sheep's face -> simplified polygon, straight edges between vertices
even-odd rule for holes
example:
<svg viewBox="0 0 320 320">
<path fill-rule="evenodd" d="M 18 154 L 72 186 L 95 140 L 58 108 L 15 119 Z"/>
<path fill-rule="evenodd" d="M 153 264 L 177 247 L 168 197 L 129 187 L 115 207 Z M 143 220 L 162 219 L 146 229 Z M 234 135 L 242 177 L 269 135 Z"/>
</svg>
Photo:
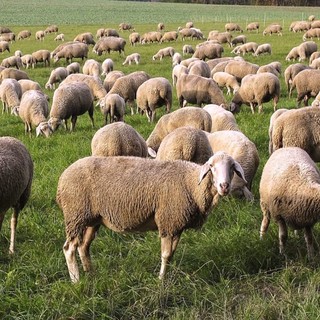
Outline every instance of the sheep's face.
<svg viewBox="0 0 320 320">
<path fill-rule="evenodd" d="M 53 132 L 53 130 L 49 124 L 48 122 L 41 122 L 36 129 L 36 136 L 38 136 L 42 134 L 46 137 L 48 138 Z"/>
<path fill-rule="evenodd" d="M 230 106 L 230 110 L 232 113 L 236 113 L 240 112 L 241 103 L 235 102 L 231 102 Z"/>
<path fill-rule="evenodd" d="M 61 119 L 55 118 L 50 118 L 48 122 L 48 125 L 51 127 L 52 131 L 56 131 L 62 122 Z"/>
</svg>

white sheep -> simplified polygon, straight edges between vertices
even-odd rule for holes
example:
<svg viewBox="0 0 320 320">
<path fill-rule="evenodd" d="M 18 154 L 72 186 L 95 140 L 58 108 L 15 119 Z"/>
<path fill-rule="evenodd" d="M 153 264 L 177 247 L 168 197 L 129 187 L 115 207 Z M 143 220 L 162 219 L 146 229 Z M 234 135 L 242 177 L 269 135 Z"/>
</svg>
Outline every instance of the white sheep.
<svg viewBox="0 0 320 320">
<path fill-rule="evenodd" d="M 190 54 L 194 54 L 194 50 L 192 46 L 190 45 L 185 44 L 187 45 L 183 45 L 182 52 L 183 52 L 183 56 Z"/>
<path fill-rule="evenodd" d="M 314 254 L 312 228 L 319 219 L 320 180 L 320 174 L 319 170 L 308 154 L 302 149 L 295 147 L 288 147 L 275 151 L 270 157 L 264 167 L 260 182 L 260 204 L 263 215 L 260 231 L 261 239 L 267 231 L 271 218 L 278 224 L 279 232 L 279 248 L 280 254 L 284 254 L 288 235 L 287 226 L 291 227 L 295 230 L 304 229 L 304 235 L 307 247 L 308 257 L 312 258 Z"/>
<path fill-rule="evenodd" d="M 222 88 L 226 87 L 227 89 L 227 94 L 230 95 L 231 93 L 231 89 L 233 90 L 233 94 L 234 94 L 239 90 L 240 86 L 235 76 L 228 74 L 230 73 L 222 72 L 215 72 L 212 77 L 214 81 L 218 84 L 218 86 Z"/>
<path fill-rule="evenodd" d="M 114 63 L 112 59 L 111 58 L 107 58 L 102 62 L 101 69 L 102 67 L 102 71 L 101 76 L 106 76 L 109 72 L 113 71 L 114 67 Z"/>
<path fill-rule="evenodd" d="M 103 85 L 107 93 L 108 92 L 109 92 L 117 79 L 125 75 L 122 71 L 114 70 L 115 71 L 110 71 L 106 76 L 103 82 Z"/>
<path fill-rule="evenodd" d="M 122 64 L 123 65 L 129 64 L 130 66 L 133 62 L 134 63 L 137 65 L 140 63 L 141 55 L 138 53 L 133 53 L 129 55 L 128 55 L 125 60 Z"/>
<path fill-rule="evenodd" d="M 295 76 L 301 71 L 306 69 L 310 69 L 310 67 L 304 64 L 300 63 L 295 63 L 297 64 L 292 64 L 287 67 L 284 72 L 284 76 L 286 85 L 288 90 L 288 94 L 291 90 L 291 88 L 292 82 Z M 289 97 L 291 97 L 290 94 Z"/>
<path fill-rule="evenodd" d="M 129 37 L 129 41 L 131 45 L 131 46 L 135 46 L 138 42 L 139 44 L 141 40 L 140 34 L 136 32 L 134 32 L 130 34 Z"/>
<path fill-rule="evenodd" d="M 8 78 L 3 80 L 0 86 L 0 100 L 2 101 L 3 107 L 2 112 L 9 112 L 9 108 L 11 110 L 15 107 L 20 105 L 20 100 L 22 95 L 22 91 L 20 83 L 15 79 Z"/>
<path fill-rule="evenodd" d="M 36 63 L 36 62 L 33 56 L 31 55 L 33 54 L 26 54 L 22 56 L 21 59 L 23 65 L 27 70 L 30 67 L 34 68 Z"/>
<path fill-rule="evenodd" d="M 24 71 L 13 68 L 4 68 L 1 70 L 0 68 L 0 83 L 5 79 L 9 78 L 18 80 L 23 79 L 29 79 L 28 74 L 25 72 Z"/>
<path fill-rule="evenodd" d="M 157 59 L 161 60 L 165 57 L 173 57 L 174 53 L 175 53 L 175 49 L 172 47 L 167 47 L 165 48 L 159 49 L 157 53 L 154 56 L 153 54 L 152 60 L 157 60 Z"/>
<path fill-rule="evenodd" d="M 254 56 L 258 56 L 264 54 L 271 54 L 272 52 L 271 45 L 268 43 L 263 44 L 259 45 L 253 54 Z"/>
<path fill-rule="evenodd" d="M 22 79 L 18 81 L 21 87 L 21 90 L 22 94 L 27 91 L 30 90 L 37 90 L 42 91 L 42 89 L 39 83 L 35 81 L 28 79 Z"/>
<path fill-rule="evenodd" d="M 22 68 L 23 65 L 22 60 L 20 56 L 11 56 L 2 60 L 1 65 L 2 67 L 9 68 L 14 67 L 18 69 Z"/>
<path fill-rule="evenodd" d="M 76 73 L 80 73 L 80 66 L 79 62 L 73 62 L 68 65 L 66 67 L 67 70 L 69 75 L 72 74 Z"/>
<path fill-rule="evenodd" d="M 91 271 L 91 263 L 89 248 L 101 223 L 116 232 L 126 232 L 158 230 L 161 240 L 161 265 L 159 278 L 163 279 L 169 261 L 176 249 L 181 233 L 186 229 L 200 227 L 205 221 L 209 212 L 218 201 L 219 196 L 227 196 L 230 191 L 230 183 L 234 173 L 244 178 L 243 171 L 240 165 L 225 153 L 219 152 L 213 156 L 202 166 L 186 161 L 161 161 L 136 157 L 89 157 L 78 160 L 66 169 L 59 178 L 56 200 L 59 206 L 63 212 L 66 230 L 66 241 L 63 248 L 70 276 L 72 282 L 79 282 L 79 271 L 76 259 L 76 253 L 78 249 L 84 271 Z M 120 180 L 118 172 L 122 172 Z M 169 193 L 171 200 L 167 202 Z"/>
<path fill-rule="evenodd" d="M 55 85 L 56 83 L 60 83 L 69 75 L 68 70 L 64 67 L 57 67 L 51 71 L 50 76 L 46 84 L 45 83 L 45 88 L 48 89 L 52 90 L 55 89 Z"/>
<path fill-rule="evenodd" d="M 188 68 L 185 66 L 181 64 L 177 64 L 179 65 L 175 65 L 172 70 L 172 80 L 173 86 L 175 86 L 177 81 L 177 80 L 181 74 L 187 74 L 188 72 Z"/>
<path fill-rule="evenodd" d="M 84 64 L 82 70 L 83 74 L 92 76 L 99 77 L 102 72 L 102 68 L 100 63 L 97 61 L 93 59 L 87 59 Z"/>
<path fill-rule="evenodd" d="M 256 74 L 259 68 L 259 65 L 248 62 L 247 61 L 231 59 L 226 65 L 224 71 L 236 77 L 238 82 L 240 83 L 245 76 L 251 74 Z"/>
<path fill-rule="evenodd" d="M 274 23 L 269 25 L 264 29 L 263 34 L 264 36 L 268 34 L 271 36 L 273 34 L 277 34 L 278 36 L 282 36 L 282 26 L 280 24 Z"/>
<path fill-rule="evenodd" d="M 11 208 L 13 208 L 13 213 L 11 219 L 11 232 L 9 253 L 13 254 L 15 249 L 16 228 L 17 226 L 19 213 L 25 206 L 30 196 L 33 177 L 33 162 L 30 153 L 21 141 L 13 137 L 0 137 L 0 154 L 1 168 L 0 179 L 1 183 L 0 202 L 0 230 L 6 212 Z"/>
<path fill-rule="evenodd" d="M 108 120 L 108 115 L 111 123 L 115 121 L 124 121 L 125 107 L 125 101 L 120 95 L 113 93 L 109 94 L 108 94 L 102 99 L 99 102 L 102 114 L 105 116 L 105 124 L 107 124 Z"/>
<path fill-rule="evenodd" d="M 91 142 L 91 150 L 93 156 L 131 156 L 147 158 L 148 154 L 148 148 L 146 143 L 143 137 L 131 126 L 123 122 L 116 122 L 106 125 L 98 130 L 94 135 Z"/>
<path fill-rule="evenodd" d="M 172 57 L 172 66 L 174 67 L 176 65 L 180 64 L 182 60 L 182 57 L 180 53 L 177 52 L 176 51 Z"/>
<path fill-rule="evenodd" d="M 269 64 L 260 66 L 258 70 L 257 69 L 257 74 L 259 73 L 268 72 L 272 73 L 278 77 L 279 78 L 281 74 L 281 71 L 282 67 L 280 62 L 276 61 L 270 63 Z"/>
<path fill-rule="evenodd" d="M 188 67 L 188 74 L 198 75 L 206 78 L 210 78 L 211 74 L 210 68 L 208 64 L 205 61 L 201 60 L 198 60 L 191 62 Z"/>
<path fill-rule="evenodd" d="M 137 107 L 141 110 L 146 113 L 149 122 L 154 122 L 156 115 L 156 108 L 160 108 L 161 106 L 165 105 L 167 114 L 171 111 L 172 101 L 172 87 L 170 83 L 166 78 L 162 77 L 156 77 L 147 80 L 140 85 L 137 90 L 136 95 L 136 99 Z"/>
<path fill-rule="evenodd" d="M 36 65 L 37 63 L 42 62 L 44 63 L 44 66 L 50 66 L 51 51 L 45 49 L 41 49 L 32 53 L 32 56 Z"/>
<path fill-rule="evenodd" d="M 44 41 L 45 36 L 45 32 L 42 30 L 38 30 L 40 31 L 36 31 L 35 35 L 35 39 L 40 41 Z"/>
<path fill-rule="evenodd" d="M 54 39 L 54 41 L 65 41 L 65 36 L 62 32 L 61 34 L 58 34 Z"/>
</svg>

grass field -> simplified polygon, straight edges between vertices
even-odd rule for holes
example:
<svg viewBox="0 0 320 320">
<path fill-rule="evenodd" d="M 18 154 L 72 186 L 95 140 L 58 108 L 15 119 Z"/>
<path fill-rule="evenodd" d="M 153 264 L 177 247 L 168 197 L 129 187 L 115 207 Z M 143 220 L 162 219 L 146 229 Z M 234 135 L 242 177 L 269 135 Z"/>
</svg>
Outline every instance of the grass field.
<svg viewBox="0 0 320 320">
<path fill-rule="evenodd" d="M 258 147 L 261 162 L 253 186 L 255 201 L 251 203 L 232 198 L 223 198 L 200 231 L 188 231 L 184 233 L 165 280 L 160 282 L 157 277 L 160 266 L 160 243 L 157 233 L 133 234 L 118 234 L 102 228 L 92 246 L 91 251 L 95 271 L 89 275 L 81 274 L 81 281 L 75 285 L 71 284 L 62 250 L 65 239 L 63 217 L 55 201 L 57 181 L 64 169 L 78 159 L 90 155 L 92 135 L 104 124 L 99 109 L 95 110 L 96 127 L 92 129 L 88 115 L 79 116 L 75 132 L 70 133 L 60 129 L 48 139 L 25 135 L 23 122 L 16 117 L 5 114 L 0 115 L 0 136 L 10 135 L 18 138 L 26 145 L 34 160 L 35 172 L 31 198 L 20 216 L 17 230 L 16 251 L 14 256 L 8 256 L 10 212 L 6 215 L 0 238 L 0 319 L 215 319 L 319 319 L 320 291 L 319 254 L 313 263 L 307 261 L 303 236 L 290 233 L 286 260 L 278 254 L 277 227 L 272 223 L 264 241 L 259 241 L 259 229 L 262 216 L 259 204 L 259 184 L 262 168 L 268 157 L 268 125 L 273 109 L 271 103 L 265 103 L 263 114 L 251 114 L 249 107 L 243 106 L 236 118 L 241 129 Z M 256 19 L 263 25 L 277 21 L 284 26 L 284 36 L 263 37 L 261 33 L 246 33 L 248 40 L 260 43 L 269 42 L 273 49 L 272 55 L 259 57 L 245 56 L 246 60 L 262 65 L 279 60 L 284 70 L 290 63 L 285 60 L 288 50 L 302 42 L 302 34 L 289 33 L 288 28 L 291 21 L 305 19 L 310 14 L 320 15 L 320 8 L 287 8 L 220 6 L 102 1 L 93 0 L 89 7 L 73 1 L 53 1 L 40 3 L 34 1 L 4 2 L 1 11 L 1 25 L 9 26 L 16 34 L 25 28 L 33 32 L 30 40 L 18 41 L 11 44 L 11 54 L 18 49 L 25 53 L 31 53 L 41 48 L 52 50 L 58 45 L 54 40 L 55 34 L 48 35 L 43 42 L 35 42 L 34 33 L 52 23 L 57 24 L 68 40 L 85 31 L 94 33 L 101 27 L 117 28 L 120 22 L 131 22 L 140 34 L 155 29 L 158 22 L 164 22 L 167 30 L 175 30 L 190 20 L 207 35 L 213 29 L 223 30 L 226 22 L 233 21 L 243 25 Z M 126 54 L 138 51 L 141 55 L 141 65 L 121 66 L 124 58 L 115 53 L 98 57 L 90 51 L 89 57 L 101 62 L 107 57 L 111 57 L 117 69 L 128 73 L 142 69 L 152 76 L 163 76 L 171 80 L 171 59 L 153 62 L 151 58 L 160 48 L 171 45 L 180 53 L 184 44 L 180 39 L 175 43 L 126 46 Z M 40 64 L 27 71 L 30 78 L 39 82 L 43 88 L 53 68 L 66 65 L 64 60 L 47 68 Z M 147 138 L 154 126 L 144 116 L 127 114 L 125 120 Z M 289 100 L 283 78 L 281 76 L 281 97 L 278 107 L 295 108 L 295 95 Z M 315 227 L 316 243 L 320 240 L 320 229 Z M 174 89 L 173 111 L 177 109 L 176 93 Z M 229 56 L 231 49 L 225 46 L 224 56 Z M 7 52 L 0 55 L 0 60 L 11 55 Z M 128 31 L 120 34 L 128 40 Z M 158 110 L 157 119 L 163 114 L 163 110 Z M 44 90 L 51 98 L 54 93 Z M 189 41 L 194 47 L 198 42 Z"/>
</svg>

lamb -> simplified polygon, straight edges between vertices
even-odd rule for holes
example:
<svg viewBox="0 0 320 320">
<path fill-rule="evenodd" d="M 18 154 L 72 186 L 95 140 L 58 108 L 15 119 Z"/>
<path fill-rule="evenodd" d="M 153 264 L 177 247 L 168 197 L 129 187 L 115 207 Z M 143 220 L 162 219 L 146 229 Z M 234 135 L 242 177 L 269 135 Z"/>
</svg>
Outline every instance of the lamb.
<svg viewBox="0 0 320 320">
<path fill-rule="evenodd" d="M 71 116 L 71 126 L 70 131 L 73 131 L 76 125 L 77 117 L 88 111 L 93 128 L 94 124 L 94 120 L 93 115 L 94 109 L 93 100 L 93 96 L 89 87 L 86 83 L 82 82 L 76 82 L 74 83 L 69 83 L 61 84 L 55 91 L 53 97 L 52 105 L 50 113 L 50 117 L 48 123 L 52 130 L 52 131 L 56 131 L 58 127 L 59 127 L 63 120 L 67 131 L 68 129 L 67 121 Z"/>
<path fill-rule="evenodd" d="M 102 114 L 105 116 L 105 126 L 108 122 L 108 117 L 109 115 L 110 123 L 112 123 L 116 121 L 124 121 L 125 107 L 125 101 L 120 95 L 116 94 L 107 94 L 104 98 L 100 100 L 100 106 Z"/>
<path fill-rule="evenodd" d="M 318 129 L 318 125 L 320 117 L 320 109 L 317 107 L 305 107 L 300 109 L 293 109 L 283 113 L 275 119 L 273 123 L 271 140 L 272 144 L 271 152 L 281 148 L 294 147 L 298 147 L 306 151 L 315 162 L 320 162 L 320 137 Z"/>
<path fill-rule="evenodd" d="M 195 52 L 192 57 L 194 57 L 203 60 L 210 59 L 221 58 L 222 54 L 224 51 L 223 46 L 217 43 L 208 43 L 197 48 Z"/>
<path fill-rule="evenodd" d="M 129 37 L 129 42 L 131 46 L 135 46 L 138 42 L 139 44 L 141 40 L 140 34 L 136 32 L 134 32 L 130 34 Z"/>
<path fill-rule="evenodd" d="M 182 60 L 182 57 L 180 53 L 176 52 L 175 53 L 172 57 L 172 66 L 174 67 L 176 65 L 180 64 Z"/>
<path fill-rule="evenodd" d="M 12 206 L 13 212 L 11 220 L 11 235 L 10 240 L 9 253 L 13 254 L 15 249 L 16 228 L 17 226 L 19 213 L 25 206 L 30 196 L 33 177 L 33 162 L 29 152 L 23 143 L 19 140 L 13 137 L 0 137 L 0 160 L 2 164 L 1 167 L 1 177 L 2 189 L 0 195 L 0 210 L 1 214 L 0 219 L 0 230 L 6 213 Z"/>
<path fill-rule="evenodd" d="M 65 41 L 65 36 L 62 32 L 61 34 L 58 34 L 54 39 L 54 41 Z"/>
<path fill-rule="evenodd" d="M 125 75 L 122 71 L 114 70 L 115 71 L 110 71 L 106 76 L 103 83 L 103 87 L 105 88 L 106 92 L 109 92 L 117 79 Z"/>
<path fill-rule="evenodd" d="M 239 44 L 245 44 L 247 41 L 247 39 L 245 35 L 240 35 L 238 36 L 233 39 L 232 38 L 231 45 L 233 47 Z"/>
<path fill-rule="evenodd" d="M 173 86 L 176 86 L 177 79 L 179 78 L 181 74 L 188 74 L 188 68 L 181 64 L 177 64 L 179 65 L 175 65 L 172 70 L 172 80 Z"/>
<path fill-rule="evenodd" d="M 194 50 L 192 46 L 190 45 L 184 45 L 182 50 L 183 54 L 183 56 L 184 56 L 188 54 L 194 54 Z"/>
<path fill-rule="evenodd" d="M 21 59 L 23 65 L 27 70 L 30 67 L 34 68 L 36 63 L 36 62 L 33 56 L 31 55 L 33 54 L 26 54 L 22 56 Z"/>
<path fill-rule="evenodd" d="M 218 105 L 212 104 L 208 104 L 203 107 L 203 111 L 204 110 L 209 113 L 210 116 L 212 121 L 211 130 L 210 132 L 214 132 L 219 131 L 226 130 L 241 131 L 232 112 L 229 111 Z"/>
<path fill-rule="evenodd" d="M 146 72 L 142 71 L 137 71 L 121 77 L 117 79 L 111 89 L 108 93 L 116 93 L 123 97 L 126 103 L 130 106 L 132 116 L 134 113 L 134 102 L 136 98 L 136 93 L 140 85 L 147 80 L 151 78 L 150 77 Z"/>
<path fill-rule="evenodd" d="M 36 31 L 35 35 L 35 39 L 40 41 L 44 41 L 45 36 L 45 32 L 42 30 L 38 30 L 40 31 Z"/>
<path fill-rule="evenodd" d="M 292 93 L 295 88 L 297 91 L 297 97 L 296 99 L 298 108 L 301 104 L 302 99 L 306 107 L 308 105 L 308 101 L 312 96 L 316 96 L 320 90 L 320 70 L 316 69 L 307 69 L 299 72 L 294 78 L 292 82 L 289 94 L 290 98 Z"/>
<path fill-rule="evenodd" d="M 111 51 L 115 51 L 119 52 L 119 54 L 123 53 L 124 55 L 126 42 L 123 38 L 119 37 L 109 36 L 111 37 L 104 37 L 98 40 L 96 44 L 95 44 L 93 48 L 93 52 L 97 54 L 99 56 L 101 56 L 103 52 L 107 52 L 109 55 Z"/>
<path fill-rule="evenodd" d="M 197 60 L 191 63 L 190 63 L 187 69 L 188 70 L 188 74 L 198 75 L 203 77 L 210 78 L 211 75 L 209 74 L 211 73 L 210 69 L 208 65 L 205 61 L 201 60 Z"/>
<path fill-rule="evenodd" d="M 271 45 L 268 43 L 263 44 L 259 45 L 253 54 L 254 56 L 258 56 L 264 54 L 271 54 L 272 52 Z"/>
<path fill-rule="evenodd" d="M 84 43 L 88 45 L 94 45 L 97 43 L 94 41 L 94 37 L 92 33 L 90 32 L 87 32 L 79 34 L 74 38 L 74 42 L 78 41 Z"/>
<path fill-rule="evenodd" d="M 211 103 L 221 105 L 226 105 L 226 101 L 221 90 L 213 79 L 206 78 L 199 76 L 186 74 L 182 75 L 178 78 L 176 86 L 177 96 L 179 103 L 180 108 L 185 107 L 187 103 L 191 103 L 200 106 L 204 103 L 206 104 Z"/>
<path fill-rule="evenodd" d="M 98 130 L 94 135 L 91 142 L 91 148 L 93 156 L 101 156 L 105 157 L 112 156 L 130 156 L 146 158 L 148 155 L 148 148 L 146 143 L 143 137 L 131 126 L 123 122 L 116 122 L 106 125 Z"/>
<path fill-rule="evenodd" d="M 156 108 L 159 108 L 164 105 L 166 106 L 166 112 L 169 113 L 171 109 L 172 103 L 172 87 L 170 83 L 166 78 L 162 77 L 156 77 L 147 80 L 140 85 L 137 90 L 136 95 L 136 102 L 139 109 L 146 113 L 149 122 L 154 122 L 156 115 Z"/>
<path fill-rule="evenodd" d="M 59 61 L 60 59 L 65 58 L 67 63 L 71 63 L 69 62 L 74 58 L 81 58 L 82 60 L 87 59 L 88 55 L 88 45 L 84 43 L 77 42 L 75 43 L 71 43 L 67 44 L 67 43 L 63 46 L 61 50 L 60 50 L 55 53 L 55 51 L 50 54 L 54 57 L 54 60 L 55 63 Z"/>
<path fill-rule="evenodd" d="M 246 27 L 246 30 L 250 32 L 250 31 L 254 31 L 256 30 L 258 34 L 259 30 L 259 28 L 260 26 L 258 22 L 253 22 L 249 23 Z"/>
<path fill-rule="evenodd" d="M 228 23 L 226 24 L 225 25 L 225 31 L 228 32 L 234 31 L 238 31 L 242 33 L 243 31 L 243 30 L 238 24 L 234 23 Z"/>
<path fill-rule="evenodd" d="M 2 66 L 6 68 L 14 68 L 14 67 L 18 69 L 22 68 L 23 65 L 22 62 L 21 58 L 18 56 L 11 56 L 2 60 L 1 65 Z"/>
<path fill-rule="evenodd" d="M 79 62 L 73 62 L 68 65 L 66 67 L 67 70 L 69 75 L 71 74 L 80 73 L 80 66 Z"/>
<path fill-rule="evenodd" d="M 102 68 L 100 63 L 97 61 L 93 59 L 90 59 L 86 60 L 83 66 L 83 70 L 82 68 L 83 74 L 92 76 L 99 77 L 102 72 Z"/>
<path fill-rule="evenodd" d="M 47 118 L 49 114 L 49 108 L 48 104 L 47 97 L 44 93 L 38 90 L 29 90 L 23 94 L 21 100 L 20 105 L 17 110 L 18 114 L 24 123 L 25 125 L 25 133 L 29 133 L 31 135 L 32 130 L 32 126 L 36 126 L 36 135 L 44 134 L 47 138 L 52 132 L 51 127 L 48 125 Z"/>
<path fill-rule="evenodd" d="M 129 64 L 130 66 L 134 61 L 137 66 L 140 62 L 141 57 L 139 53 L 133 53 L 129 55 L 128 55 L 125 60 L 122 64 L 123 65 Z"/>
<path fill-rule="evenodd" d="M 10 47 L 9 42 L 5 41 L 0 41 L 0 52 L 2 53 L 6 51 L 8 51 L 10 54 Z"/>
<path fill-rule="evenodd" d="M 173 57 L 174 53 L 175 53 L 175 49 L 172 47 L 168 47 L 160 49 L 159 50 L 154 56 L 153 54 L 152 60 L 156 60 L 159 59 L 160 61 L 164 58 L 162 57 Z"/>
<path fill-rule="evenodd" d="M 42 91 L 41 87 L 39 83 L 35 81 L 27 79 L 22 79 L 18 81 L 21 87 L 22 94 L 23 96 L 23 93 L 29 90 L 37 90 Z"/>
<path fill-rule="evenodd" d="M 257 106 L 260 114 L 263 109 L 263 103 L 269 101 L 273 98 L 274 112 L 276 109 L 277 105 L 280 95 L 280 82 L 278 77 L 271 73 L 266 72 L 264 73 L 254 74 L 245 76 L 242 80 L 240 88 L 236 93 L 233 98 L 231 103 L 230 108 L 232 112 L 239 112 L 241 104 L 244 103 L 250 105 L 252 113 L 254 113 Z"/>
<path fill-rule="evenodd" d="M 168 31 L 163 34 L 161 39 L 160 42 L 161 43 L 166 41 L 170 42 L 172 41 L 176 41 L 178 38 L 178 32 L 176 31 Z"/>
<path fill-rule="evenodd" d="M 271 36 L 273 34 L 277 34 L 278 36 L 282 36 L 282 26 L 280 24 L 274 23 L 276 24 L 271 24 L 269 25 L 264 29 L 263 34 L 264 36 L 269 34 Z"/>
<path fill-rule="evenodd" d="M 295 230 L 304 229 L 304 235 L 309 259 L 313 258 L 314 254 L 312 228 L 319 219 L 319 191 L 320 175 L 319 170 L 315 164 L 304 150 L 296 147 L 290 147 L 277 150 L 271 155 L 263 169 L 260 184 L 260 204 L 263 215 L 260 231 L 261 239 L 267 231 L 271 218 L 277 222 L 279 229 L 279 248 L 280 254 L 284 254 L 288 236 L 287 229 L 287 225 Z"/>
<path fill-rule="evenodd" d="M 238 82 L 241 82 L 243 78 L 247 75 L 252 74 L 256 74 L 259 68 L 259 65 L 248 62 L 246 61 L 232 60 L 227 63 L 227 64 L 224 71 L 236 77 Z"/>
<path fill-rule="evenodd" d="M 54 25 L 50 25 L 44 30 L 45 34 L 56 33 L 57 33 L 59 29 L 57 25 L 53 24 Z"/>
<path fill-rule="evenodd" d="M 26 72 L 24 72 L 24 71 L 12 68 L 4 68 L 0 73 L 0 83 L 4 80 L 2 79 L 10 78 L 18 80 L 23 79 L 29 79 L 29 78 Z"/>
<path fill-rule="evenodd" d="M 245 182 L 237 176 L 234 176 L 231 183 L 231 195 L 238 197 L 245 197 L 249 201 L 253 201 L 252 186 L 253 180 L 258 168 L 260 161 L 258 151 L 254 143 L 247 138 L 242 132 L 229 130 L 218 131 L 207 135 L 210 145 L 214 154 L 220 151 L 224 151 L 240 164 L 244 172 Z"/>
<path fill-rule="evenodd" d="M 303 41 L 307 41 L 305 40 L 310 39 L 317 38 L 319 41 L 320 39 L 320 28 L 314 28 L 316 29 L 311 29 L 306 32 L 303 36 Z"/>
<path fill-rule="evenodd" d="M 140 39 L 141 44 L 143 44 L 157 42 L 159 43 L 160 42 L 162 37 L 162 33 L 161 32 L 153 31 L 152 32 L 148 32 L 142 35 Z"/>
<path fill-rule="evenodd" d="M 156 156 L 156 160 L 184 160 L 193 162 L 199 164 L 204 164 L 213 154 L 211 147 L 205 132 L 199 129 L 187 126 L 183 126 L 185 127 L 180 127 L 174 130 L 165 137 L 161 143 Z"/>
<path fill-rule="evenodd" d="M 289 65 L 285 70 L 284 72 L 285 82 L 288 90 L 288 94 L 291 90 L 291 85 L 294 78 L 299 72 L 306 69 L 310 69 L 310 67 L 304 64 L 300 63 L 296 63 L 296 64 Z"/>
<path fill-rule="evenodd" d="M 68 70 L 64 67 L 58 67 L 52 70 L 49 78 L 46 84 L 45 83 L 45 88 L 50 90 L 54 90 L 55 89 L 55 85 L 56 83 L 60 83 L 69 75 Z"/>
<path fill-rule="evenodd" d="M 31 32 L 28 30 L 23 30 L 19 32 L 17 36 L 17 39 L 20 40 L 26 39 L 30 39 L 31 35 Z"/>
<path fill-rule="evenodd" d="M 131 24 L 127 23 L 120 23 L 119 26 L 119 31 L 123 31 L 127 30 L 128 31 L 133 30 L 134 32 L 134 28 Z"/>
<path fill-rule="evenodd" d="M 216 72 L 212 77 L 215 82 L 217 83 L 220 88 L 226 87 L 227 89 L 227 94 L 230 95 L 231 93 L 231 89 L 233 90 L 233 94 L 234 94 L 239 90 L 240 86 L 235 76 L 228 74 L 230 73 L 222 72 Z"/>
<path fill-rule="evenodd" d="M 162 116 L 158 121 L 156 125 L 146 141 L 148 147 L 157 152 L 161 143 L 165 136 L 174 130 L 179 127 L 185 126 L 189 126 L 203 130 L 209 132 L 211 131 L 212 122 L 210 114 L 204 110 L 200 108 L 196 107 L 184 107 L 184 108 L 176 110 L 168 114 Z"/>
<path fill-rule="evenodd" d="M 108 58 L 103 61 L 101 66 L 102 70 L 101 76 L 106 76 L 109 72 L 113 71 L 114 65 L 113 60 L 109 58 Z"/>
<path fill-rule="evenodd" d="M 294 61 L 299 58 L 299 56 L 298 47 L 296 47 L 298 46 L 294 47 L 290 50 L 285 59 L 286 61 L 290 61 L 292 60 Z"/>
<path fill-rule="evenodd" d="M 39 50 L 32 53 L 32 57 L 34 58 L 35 64 L 40 63 L 38 62 L 43 62 L 44 64 L 44 66 L 50 66 L 50 64 L 51 52 L 49 50 L 41 49 L 43 50 Z"/>
<path fill-rule="evenodd" d="M 0 100 L 2 101 L 3 107 L 3 112 L 8 112 L 10 107 L 11 110 L 15 107 L 20 105 L 20 100 L 22 95 L 22 91 L 20 83 L 15 79 L 8 78 L 3 80 L 0 86 Z"/>
<path fill-rule="evenodd" d="M 161 240 L 161 265 L 159 277 L 162 280 L 166 272 L 167 264 L 176 249 L 180 236 L 184 229 L 200 227 L 204 222 L 213 205 L 217 203 L 219 196 L 227 196 L 230 191 L 230 184 L 234 172 L 244 178 L 242 167 L 228 155 L 220 152 L 213 156 L 202 166 L 186 161 L 161 161 L 136 157 L 89 157 L 78 160 L 64 171 L 59 179 L 56 200 L 64 215 L 66 231 L 66 241 L 63 248 L 70 276 L 72 282 L 79 282 L 79 271 L 75 255 L 78 250 L 85 271 L 91 271 L 91 263 L 89 248 L 97 230 L 103 224 L 113 230 L 118 232 L 158 230 Z M 171 195 L 171 200 L 167 202 L 168 190 Z M 118 172 L 123 172 L 120 183 Z M 125 200 L 128 196 L 129 190 L 130 199 Z M 123 185 L 128 186 L 124 191 Z M 93 196 L 92 190 L 96 191 Z"/>
</svg>

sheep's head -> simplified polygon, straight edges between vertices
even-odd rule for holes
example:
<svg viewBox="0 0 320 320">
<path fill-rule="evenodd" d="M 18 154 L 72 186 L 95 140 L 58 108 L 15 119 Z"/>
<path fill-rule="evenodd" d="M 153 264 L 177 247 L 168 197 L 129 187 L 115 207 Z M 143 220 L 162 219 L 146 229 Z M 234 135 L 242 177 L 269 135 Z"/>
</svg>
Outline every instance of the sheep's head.
<svg viewBox="0 0 320 320">
<path fill-rule="evenodd" d="M 55 131 L 56 131 L 61 124 L 62 122 L 62 120 L 58 118 L 51 117 L 48 122 L 48 124 L 51 128 L 53 133 Z"/>
<path fill-rule="evenodd" d="M 46 137 L 48 137 L 53 133 L 53 129 L 51 127 L 48 122 L 40 122 L 36 129 L 36 135 L 37 137 L 42 134 Z"/>
<path fill-rule="evenodd" d="M 11 113 L 12 115 L 19 116 L 19 106 L 16 106 L 12 108 Z"/>
</svg>

